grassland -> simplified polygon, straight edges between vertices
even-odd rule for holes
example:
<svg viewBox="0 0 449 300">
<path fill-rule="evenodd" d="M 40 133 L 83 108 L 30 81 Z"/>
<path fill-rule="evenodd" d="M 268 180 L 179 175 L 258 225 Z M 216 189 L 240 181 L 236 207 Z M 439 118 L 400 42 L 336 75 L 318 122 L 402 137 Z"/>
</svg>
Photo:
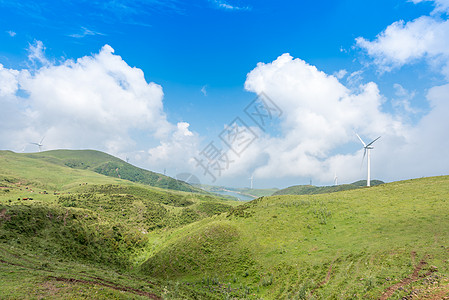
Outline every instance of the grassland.
<svg viewBox="0 0 449 300">
<path fill-rule="evenodd" d="M 248 298 L 281 299 L 378 299 L 391 288 L 391 299 L 397 299 L 417 293 L 423 296 L 431 291 L 447 293 L 449 234 L 447 230 L 449 223 L 449 177 L 435 177 L 387 184 L 372 188 L 309 196 L 286 196 L 264 197 L 235 208 L 229 213 L 198 222 L 171 234 L 174 238 L 166 241 L 142 266 L 144 272 L 156 277 L 163 277 L 200 283 L 208 278 L 213 278 L 217 287 L 226 286 L 243 290 Z M 392 288 L 409 278 L 414 278 L 402 287 Z M 214 245 L 215 240 L 224 241 L 219 245 Z"/>
<path fill-rule="evenodd" d="M 444 176 L 389 183 L 374 187 L 314 195 L 283 195 L 260 198 L 243 204 L 210 195 L 161 189 L 99 174 L 91 170 L 71 168 L 51 161 L 2 152 L 0 156 L 0 299 L 78 298 L 111 299 L 357 299 L 441 299 L 449 294 L 449 176 Z"/>
<path fill-rule="evenodd" d="M 0 299 L 39 299 L 43 297 L 80 298 L 108 298 L 160 297 L 171 290 L 171 283 L 166 281 L 151 285 L 142 273 L 137 280 L 135 269 L 139 263 L 148 257 L 149 233 L 170 230 L 229 210 L 239 203 L 205 193 L 193 193 L 163 189 L 99 174 L 91 170 L 73 168 L 46 157 L 39 158 L 2 151 L 0 157 Z M 189 295 L 189 287 L 179 287 L 174 283 L 173 288 L 178 295 Z M 141 283 L 142 288 L 136 288 L 135 280 Z M 23 279 L 18 285 L 17 278 Z M 152 278 L 153 283 L 159 280 Z"/>
</svg>

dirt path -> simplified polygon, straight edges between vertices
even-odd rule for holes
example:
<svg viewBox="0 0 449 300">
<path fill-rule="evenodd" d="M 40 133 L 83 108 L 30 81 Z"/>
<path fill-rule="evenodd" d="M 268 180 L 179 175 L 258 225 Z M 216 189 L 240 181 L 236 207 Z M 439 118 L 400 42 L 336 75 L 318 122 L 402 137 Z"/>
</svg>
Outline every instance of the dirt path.
<svg viewBox="0 0 449 300">
<path fill-rule="evenodd" d="M 330 279 L 330 278 L 332 271 L 332 266 L 334 265 L 330 264 L 327 274 L 324 280 L 319 283 L 318 288 L 326 284 Z"/>
<path fill-rule="evenodd" d="M 102 286 L 121 291 L 128 292 L 138 295 L 143 296 L 145 296 L 149 298 L 157 300 L 162 299 L 156 295 L 145 291 L 140 290 L 125 286 L 115 284 L 111 282 L 98 278 L 96 278 L 102 280 L 100 281 L 94 281 L 71 278 L 67 278 L 50 276 L 47 278 L 52 279 L 59 281 L 73 283 L 81 283 L 85 284 Z"/>
<path fill-rule="evenodd" d="M 144 291 L 130 287 L 121 285 L 98 277 L 87 276 L 96 280 L 89 280 L 70 278 L 59 277 L 51 276 L 47 276 L 48 279 L 52 279 L 58 281 L 68 282 L 73 283 L 81 283 L 85 284 L 102 286 L 110 288 L 116 290 L 127 292 L 157 300 L 162 299 L 158 296 L 154 294 Z M 37 268 L 25 266 L 20 264 L 10 262 L 0 259 L 0 264 L 6 264 L 27 269 L 45 272 L 49 272 L 53 273 L 53 271 L 47 270 L 42 270 Z"/>
<path fill-rule="evenodd" d="M 316 288 L 314 288 L 311 292 L 311 294 L 315 294 L 317 289 L 318 289 L 326 284 L 330 279 L 332 272 L 333 262 L 332 262 L 329 267 L 326 275 L 325 279 L 318 284 Z"/>
<path fill-rule="evenodd" d="M 399 282 L 391 286 L 385 290 L 385 291 L 379 299 L 381 300 L 385 300 L 392 296 L 394 292 L 400 288 L 405 286 L 422 278 L 422 277 L 419 276 L 419 273 L 423 267 L 427 264 L 426 259 L 428 258 L 426 254 L 418 264 L 419 265 L 416 265 L 414 270 L 412 274 L 408 277 L 403 279 Z M 416 254 L 416 253 L 412 252 L 412 259 L 414 262 Z M 425 274 L 424 278 L 425 277 L 431 274 L 429 273 L 430 274 Z"/>
</svg>

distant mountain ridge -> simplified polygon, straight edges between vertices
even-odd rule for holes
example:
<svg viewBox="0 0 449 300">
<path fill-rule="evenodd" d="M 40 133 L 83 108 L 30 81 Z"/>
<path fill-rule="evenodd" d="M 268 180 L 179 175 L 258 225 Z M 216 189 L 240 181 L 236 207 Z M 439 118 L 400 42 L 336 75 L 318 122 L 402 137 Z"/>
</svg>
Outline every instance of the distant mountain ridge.
<svg viewBox="0 0 449 300">
<path fill-rule="evenodd" d="M 323 186 L 303 185 L 299 185 L 293 186 L 277 191 L 272 194 L 273 196 L 278 195 L 308 195 L 317 194 L 330 193 L 348 190 L 358 189 L 366 186 L 366 180 L 360 180 L 350 184 L 337 185 L 333 186 Z M 379 180 L 371 180 L 371 186 L 375 186 L 377 185 L 384 184 L 384 182 Z"/>
<path fill-rule="evenodd" d="M 24 154 L 30 158 L 44 160 L 48 162 L 69 167 L 75 169 L 89 170 L 104 175 L 112 177 L 119 178 L 160 188 L 189 192 L 204 193 L 201 189 L 192 186 L 185 182 L 160 174 L 137 167 L 109 154 L 100 151 L 92 150 L 53 150 L 43 152 Z"/>
</svg>

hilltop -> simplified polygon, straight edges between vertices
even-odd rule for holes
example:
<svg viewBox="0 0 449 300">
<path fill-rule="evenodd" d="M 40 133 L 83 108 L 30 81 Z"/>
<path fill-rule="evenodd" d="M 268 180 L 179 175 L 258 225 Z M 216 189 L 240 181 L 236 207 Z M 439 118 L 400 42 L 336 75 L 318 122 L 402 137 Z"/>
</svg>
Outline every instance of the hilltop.
<svg viewBox="0 0 449 300">
<path fill-rule="evenodd" d="M 342 191 L 357 189 L 361 188 L 366 186 L 366 180 L 360 180 L 353 183 L 340 185 L 326 186 L 301 185 L 297 185 L 276 191 L 272 194 L 273 196 L 280 195 L 308 195 L 317 194 L 332 193 Z M 375 186 L 377 185 L 384 184 L 384 182 L 379 180 L 371 180 L 371 186 Z"/>
<path fill-rule="evenodd" d="M 26 154 L 17 154 L 23 156 L 64 166 L 76 169 L 93 171 L 100 174 L 112 177 L 119 178 L 152 186 L 168 189 L 190 192 L 203 192 L 202 190 L 194 187 L 182 181 L 160 174 L 137 167 L 111 155 L 99 151 L 91 150 L 53 150 L 49 151 Z"/>
</svg>

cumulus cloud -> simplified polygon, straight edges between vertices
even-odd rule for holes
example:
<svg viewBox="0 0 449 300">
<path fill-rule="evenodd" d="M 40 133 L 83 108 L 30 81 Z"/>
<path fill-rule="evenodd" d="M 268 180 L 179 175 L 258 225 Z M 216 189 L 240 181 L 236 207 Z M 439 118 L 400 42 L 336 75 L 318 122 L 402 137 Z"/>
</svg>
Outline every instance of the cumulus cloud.
<svg viewBox="0 0 449 300">
<path fill-rule="evenodd" d="M 199 135 L 189 130 L 190 123 L 184 122 L 179 122 L 176 127 L 172 128 L 168 135 L 162 138 L 159 145 L 148 150 L 146 154 L 142 154 L 146 159 L 148 165 L 158 169 L 163 169 L 167 168 L 185 172 L 194 170 L 194 164 L 193 157 L 197 154 L 200 143 Z"/>
<path fill-rule="evenodd" d="M 163 92 L 161 86 L 153 82 L 147 83 L 141 69 L 130 67 L 120 56 L 115 55 L 112 47 L 105 45 L 99 53 L 74 60 L 67 60 L 58 64 L 52 63 L 45 57 L 43 44 L 39 40 L 30 49 L 30 60 L 38 60 L 44 66 L 34 69 L 15 70 L 3 68 L 0 64 L 0 104 L 2 108 L 2 121 L 0 125 L 0 144 L 2 148 L 20 151 L 31 141 L 38 141 L 45 135 L 45 149 L 68 148 L 78 149 L 89 148 L 103 150 L 116 155 L 132 152 L 144 148 L 132 136 L 137 132 L 148 137 L 153 143 L 174 141 L 183 142 L 193 137 L 193 133 L 189 131 L 187 123 L 172 124 L 167 121 L 163 108 Z M 181 145 L 178 150 L 183 151 Z M 182 153 L 177 153 L 182 157 Z"/>
<path fill-rule="evenodd" d="M 15 70 L 7 69 L 6 70 L 2 64 L 0 64 L 0 97 L 15 94 L 18 88 L 18 79 L 19 71 Z"/>
<path fill-rule="evenodd" d="M 357 46 L 366 51 L 367 54 L 374 59 L 374 63 L 379 67 L 382 72 L 391 71 L 392 69 L 401 67 L 406 64 L 417 62 L 423 59 L 437 67 L 442 74 L 449 78 L 449 20 L 442 18 L 431 16 L 422 16 L 409 22 L 397 21 L 390 25 L 372 41 L 370 41 L 362 37 L 356 39 Z"/>
<path fill-rule="evenodd" d="M 287 177 L 310 177 L 323 182 L 331 182 L 335 172 L 343 182 L 363 178 L 365 171 L 359 168 L 363 152 L 354 132 L 358 132 L 366 141 L 382 136 L 375 146 L 373 158 L 374 177 L 389 180 L 446 174 L 449 162 L 445 149 L 449 146 L 447 136 L 449 104 L 449 84 L 431 88 L 425 98 L 431 110 L 426 114 L 413 106 L 417 91 L 409 91 L 398 83 L 393 85 L 395 93 L 391 99 L 386 99 L 374 82 L 364 83 L 361 70 L 347 74 L 345 70 L 328 75 L 302 60 L 284 54 L 271 63 L 260 63 L 248 74 L 245 87 L 248 91 L 267 94 L 285 112 L 280 121 L 280 134 L 276 136 L 262 135 L 251 148 L 251 163 L 255 176 L 260 178 Z M 443 13 L 448 12 L 449 0 L 436 0 L 435 9 L 430 16 L 422 16 L 409 22 L 397 21 L 389 26 L 372 41 L 360 37 L 356 39 L 357 46 L 366 52 L 381 72 L 387 72 L 405 65 L 425 61 L 437 72 L 444 75 L 449 81 L 449 22 Z M 394 110 L 388 111 L 383 108 L 387 100 Z M 419 113 L 424 115 L 415 122 L 409 121 Z M 342 81 L 346 77 L 346 86 Z M 422 1 L 414 0 L 415 4 Z"/>
<path fill-rule="evenodd" d="M 331 184 L 336 172 L 341 183 L 365 178 L 366 168 L 360 169 L 363 153 L 362 146 L 356 136 L 355 131 L 368 142 L 377 137 L 383 136 L 375 145 L 375 149 L 372 155 L 372 177 L 390 180 L 445 174 L 449 161 L 444 152 L 448 146 L 446 129 L 449 125 L 446 115 L 449 110 L 447 98 L 449 91 L 449 85 L 432 88 L 427 95 L 431 111 L 414 126 L 404 116 L 417 113 L 409 102 L 415 97 L 415 91 L 408 91 L 399 84 L 395 84 L 396 99 L 392 99 L 400 108 L 399 112 L 387 112 L 383 109 L 386 99 L 380 92 L 378 86 L 374 82 L 345 85 L 335 76 L 329 75 L 300 59 L 295 59 L 288 54 L 284 54 L 271 63 L 260 63 L 247 76 L 245 89 L 258 94 L 265 93 L 284 111 L 280 119 L 280 133 L 275 136 L 257 130 L 259 138 L 239 157 L 232 157 L 236 161 L 223 176 L 228 177 L 254 173 L 255 178 L 313 178 L 318 182 Z"/>
<path fill-rule="evenodd" d="M 323 180 L 331 180 L 338 169 L 347 171 L 346 176 L 354 178 L 359 168 L 360 160 L 353 157 L 359 153 L 350 153 L 346 155 L 340 155 L 333 153 L 336 149 L 355 140 L 354 130 L 367 137 L 375 137 L 379 135 L 404 136 L 405 132 L 403 124 L 393 116 L 383 112 L 382 107 L 383 99 L 376 84 L 372 82 L 360 85 L 355 91 L 345 86 L 334 76 L 326 74 L 315 67 L 299 59 L 295 59 L 288 54 L 284 54 L 270 64 L 259 63 L 256 68 L 248 74 L 245 86 L 247 90 L 258 94 L 265 93 L 285 112 L 281 118 L 281 125 L 282 135 L 278 137 L 265 136 L 258 141 L 260 151 L 259 156 L 265 158 L 264 164 L 255 170 L 255 176 L 261 177 L 310 176 Z"/>
</svg>

